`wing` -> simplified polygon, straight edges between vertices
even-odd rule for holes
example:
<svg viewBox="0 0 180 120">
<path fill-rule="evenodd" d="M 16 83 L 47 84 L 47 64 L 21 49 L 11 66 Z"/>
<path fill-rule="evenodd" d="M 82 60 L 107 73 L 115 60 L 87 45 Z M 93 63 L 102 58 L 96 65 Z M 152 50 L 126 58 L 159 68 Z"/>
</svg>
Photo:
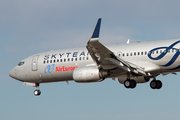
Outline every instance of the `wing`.
<svg viewBox="0 0 180 120">
<path fill-rule="evenodd" d="M 94 29 L 94 31 L 91 37 L 86 46 L 86 47 L 95 63 L 101 68 L 105 69 L 109 69 L 118 68 L 122 70 L 126 73 L 134 73 L 140 75 L 146 76 L 149 74 L 144 71 L 144 68 L 138 66 L 132 63 L 126 61 L 122 59 L 117 56 L 110 50 L 102 44 L 99 41 L 99 35 L 101 22 L 101 18 L 99 19 L 98 19 L 97 23 Z"/>
</svg>

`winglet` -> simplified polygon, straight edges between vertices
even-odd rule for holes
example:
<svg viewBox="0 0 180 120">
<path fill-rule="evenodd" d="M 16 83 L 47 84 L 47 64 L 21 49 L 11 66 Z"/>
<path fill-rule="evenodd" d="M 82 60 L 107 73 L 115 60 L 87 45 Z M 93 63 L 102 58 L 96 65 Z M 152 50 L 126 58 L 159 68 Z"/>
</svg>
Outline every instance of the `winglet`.
<svg viewBox="0 0 180 120">
<path fill-rule="evenodd" d="M 101 18 L 99 18 L 95 27 L 92 35 L 91 38 L 99 38 L 100 27 L 101 23 Z"/>
</svg>

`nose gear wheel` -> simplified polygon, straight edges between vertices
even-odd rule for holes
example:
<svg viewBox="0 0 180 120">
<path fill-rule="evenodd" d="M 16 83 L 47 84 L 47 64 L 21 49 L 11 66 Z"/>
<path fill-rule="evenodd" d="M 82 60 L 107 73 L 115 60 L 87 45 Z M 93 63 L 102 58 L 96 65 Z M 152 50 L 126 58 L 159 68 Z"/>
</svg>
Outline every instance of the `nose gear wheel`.
<svg viewBox="0 0 180 120">
<path fill-rule="evenodd" d="M 41 91 L 39 90 L 34 90 L 34 94 L 35 96 L 39 96 L 41 93 Z"/>
</svg>

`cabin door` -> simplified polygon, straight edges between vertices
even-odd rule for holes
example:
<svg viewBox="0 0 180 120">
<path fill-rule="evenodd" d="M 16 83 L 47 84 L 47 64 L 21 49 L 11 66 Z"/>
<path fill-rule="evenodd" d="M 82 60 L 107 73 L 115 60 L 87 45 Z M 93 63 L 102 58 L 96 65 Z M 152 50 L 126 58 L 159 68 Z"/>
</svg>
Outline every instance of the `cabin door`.
<svg viewBox="0 0 180 120">
<path fill-rule="evenodd" d="M 33 57 L 32 62 L 32 71 L 37 71 L 38 69 L 38 59 L 39 55 L 37 55 Z"/>
</svg>

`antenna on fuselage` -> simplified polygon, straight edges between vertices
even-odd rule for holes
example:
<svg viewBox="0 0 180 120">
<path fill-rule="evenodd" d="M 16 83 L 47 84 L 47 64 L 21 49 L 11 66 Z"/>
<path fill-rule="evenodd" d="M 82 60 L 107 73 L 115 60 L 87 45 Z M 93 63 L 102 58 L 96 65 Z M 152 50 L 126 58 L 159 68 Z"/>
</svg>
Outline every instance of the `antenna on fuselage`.
<svg viewBox="0 0 180 120">
<path fill-rule="evenodd" d="M 128 45 L 130 43 L 130 39 L 128 39 L 127 42 Z"/>
</svg>

